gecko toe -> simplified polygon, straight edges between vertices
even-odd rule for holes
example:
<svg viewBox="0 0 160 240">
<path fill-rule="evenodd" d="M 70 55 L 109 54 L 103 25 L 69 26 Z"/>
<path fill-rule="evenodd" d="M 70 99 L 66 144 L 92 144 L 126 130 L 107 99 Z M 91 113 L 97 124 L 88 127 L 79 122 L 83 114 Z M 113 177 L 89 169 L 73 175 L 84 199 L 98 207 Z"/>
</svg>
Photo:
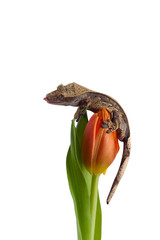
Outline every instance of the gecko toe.
<svg viewBox="0 0 160 240">
<path fill-rule="evenodd" d="M 114 131 L 111 129 L 107 130 L 106 133 L 108 133 L 108 134 Z"/>
<path fill-rule="evenodd" d="M 103 121 L 103 122 L 102 126 L 101 124 L 102 128 L 112 128 L 113 123 L 112 122 L 109 118 L 107 121 Z"/>
</svg>

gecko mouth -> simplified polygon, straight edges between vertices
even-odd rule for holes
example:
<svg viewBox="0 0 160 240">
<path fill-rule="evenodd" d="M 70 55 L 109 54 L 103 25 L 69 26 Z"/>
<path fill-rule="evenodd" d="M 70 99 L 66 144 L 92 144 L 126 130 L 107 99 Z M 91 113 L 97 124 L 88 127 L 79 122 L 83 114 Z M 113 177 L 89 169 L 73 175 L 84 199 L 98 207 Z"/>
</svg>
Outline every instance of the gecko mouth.
<svg viewBox="0 0 160 240">
<path fill-rule="evenodd" d="M 53 104 L 57 104 L 55 105 L 61 104 L 61 102 L 57 100 L 56 101 L 52 100 L 50 100 L 50 99 L 46 97 L 42 100 L 44 100 L 48 103 Z"/>
<path fill-rule="evenodd" d="M 48 103 L 52 103 L 51 99 L 50 101 L 46 96 L 43 100 L 44 100 Z"/>
<path fill-rule="evenodd" d="M 44 100 L 48 102 L 48 99 L 46 97 L 42 100 Z"/>
</svg>

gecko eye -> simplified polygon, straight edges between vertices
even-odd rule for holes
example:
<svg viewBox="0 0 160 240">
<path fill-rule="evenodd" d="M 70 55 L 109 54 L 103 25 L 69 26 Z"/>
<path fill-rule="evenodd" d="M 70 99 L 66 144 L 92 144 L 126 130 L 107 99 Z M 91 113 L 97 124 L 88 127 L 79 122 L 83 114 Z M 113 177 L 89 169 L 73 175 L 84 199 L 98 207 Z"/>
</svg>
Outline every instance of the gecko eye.
<svg viewBox="0 0 160 240">
<path fill-rule="evenodd" d="M 64 98 L 65 97 L 61 94 L 61 96 L 60 94 L 58 98 L 60 98 L 58 99 L 62 101 Z"/>
</svg>

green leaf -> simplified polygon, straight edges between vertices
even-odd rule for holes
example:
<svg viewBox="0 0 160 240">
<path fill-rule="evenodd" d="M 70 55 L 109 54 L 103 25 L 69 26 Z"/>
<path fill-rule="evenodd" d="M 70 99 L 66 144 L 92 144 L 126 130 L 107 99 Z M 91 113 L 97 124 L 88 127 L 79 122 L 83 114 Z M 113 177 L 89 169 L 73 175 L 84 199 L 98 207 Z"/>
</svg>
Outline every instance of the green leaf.
<svg viewBox="0 0 160 240">
<path fill-rule="evenodd" d="M 76 216 L 77 222 L 77 228 L 79 236 L 79 239 L 88 240 L 90 239 L 90 225 L 91 221 L 90 212 L 90 198 L 86 182 L 78 162 L 77 154 L 76 137 L 77 139 L 76 133 L 76 129 L 74 125 L 74 121 L 72 121 L 71 132 L 71 145 L 68 152 L 67 157 L 66 165 L 67 167 L 67 175 L 71 193 L 73 198 Z"/>
<path fill-rule="evenodd" d="M 89 193 L 90 195 L 91 188 L 92 176 L 86 169 L 82 163 L 81 158 L 81 144 L 84 132 L 85 129 L 88 122 L 87 112 L 85 109 L 84 114 L 85 115 L 80 116 L 79 122 L 78 122 L 77 126 L 76 130 L 77 128 L 77 155 L 81 169 L 82 173 L 84 177 L 88 188 Z"/>
<path fill-rule="evenodd" d="M 84 131 L 88 122 L 87 112 L 88 111 L 84 110 L 84 115 L 81 115 L 77 125 L 77 132 L 79 144 L 81 145 L 81 143 L 83 136 Z"/>
</svg>

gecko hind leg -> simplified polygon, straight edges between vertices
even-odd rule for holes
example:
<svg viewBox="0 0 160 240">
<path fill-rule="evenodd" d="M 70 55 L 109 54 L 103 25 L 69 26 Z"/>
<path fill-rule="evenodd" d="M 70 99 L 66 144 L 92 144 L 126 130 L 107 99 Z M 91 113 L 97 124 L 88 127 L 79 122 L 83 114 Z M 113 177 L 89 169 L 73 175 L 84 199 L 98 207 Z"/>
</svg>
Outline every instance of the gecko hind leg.
<svg viewBox="0 0 160 240">
<path fill-rule="evenodd" d="M 117 130 L 118 128 L 118 124 L 116 122 L 112 122 L 111 119 L 106 120 L 108 121 L 103 121 L 103 122 L 102 126 L 101 124 L 102 128 L 110 128 L 105 132 L 110 133 Z"/>
</svg>

